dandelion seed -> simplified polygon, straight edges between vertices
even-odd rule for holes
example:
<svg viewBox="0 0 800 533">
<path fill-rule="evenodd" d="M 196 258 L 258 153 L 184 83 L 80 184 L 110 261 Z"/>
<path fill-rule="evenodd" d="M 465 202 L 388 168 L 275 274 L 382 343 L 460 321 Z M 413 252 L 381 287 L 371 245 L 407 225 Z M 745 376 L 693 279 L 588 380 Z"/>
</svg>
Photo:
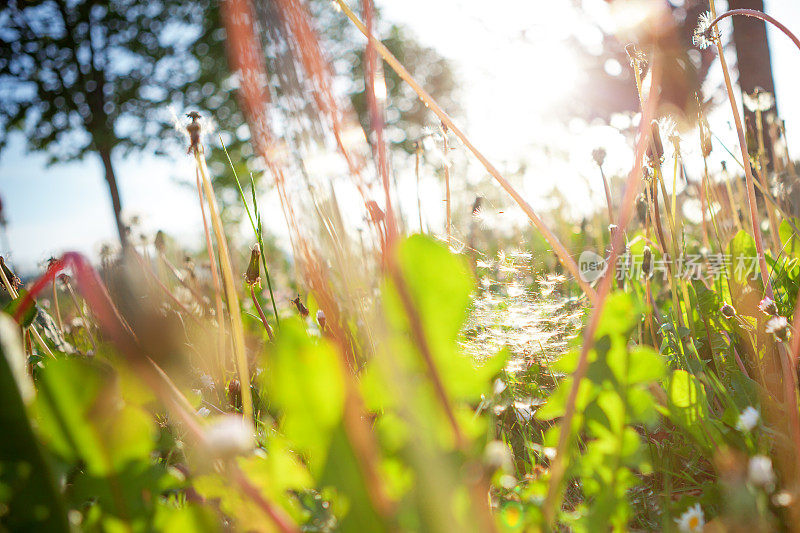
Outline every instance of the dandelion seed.
<svg viewBox="0 0 800 533">
<path fill-rule="evenodd" d="M 779 340 L 784 341 L 788 339 L 788 320 L 782 316 L 776 316 L 767 321 L 765 328 L 765 331 L 774 335 Z"/>
<path fill-rule="evenodd" d="M 740 413 L 736 427 L 739 431 L 746 432 L 750 432 L 758 425 L 760 417 L 759 411 L 755 408 L 751 406 L 748 406 Z"/>
<path fill-rule="evenodd" d="M 675 520 L 680 532 L 694 533 L 703 531 L 705 523 L 704 513 L 699 503 L 697 503 L 682 514 L 680 518 Z"/>
<path fill-rule="evenodd" d="M 773 96 L 759 87 L 758 86 L 752 94 L 743 94 L 743 103 L 751 112 L 763 112 L 768 110 L 773 107 L 775 101 Z"/>
<path fill-rule="evenodd" d="M 772 466 L 772 462 L 769 457 L 762 455 L 757 455 L 750 458 L 748 465 L 748 480 L 754 485 L 767 488 L 771 488 L 774 484 L 775 480 L 775 475 Z"/>
<path fill-rule="evenodd" d="M 716 27 L 712 27 L 711 23 L 713 20 L 711 13 L 708 11 L 700 15 L 697 26 L 693 34 L 692 43 L 700 49 L 704 49 L 716 43 L 720 38 L 720 32 Z"/>
</svg>

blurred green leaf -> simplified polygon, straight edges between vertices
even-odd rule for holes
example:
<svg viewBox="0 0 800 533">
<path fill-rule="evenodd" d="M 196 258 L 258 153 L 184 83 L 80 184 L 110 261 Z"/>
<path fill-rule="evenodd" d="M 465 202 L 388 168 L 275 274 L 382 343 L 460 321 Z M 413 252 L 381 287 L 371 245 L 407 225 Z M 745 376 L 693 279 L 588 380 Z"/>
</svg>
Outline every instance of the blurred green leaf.
<svg viewBox="0 0 800 533">
<path fill-rule="evenodd" d="M 0 440 L 0 503 L 5 509 L 0 519 L 0 529 L 12 531 L 41 531 L 70 532 L 66 509 L 58 489 L 56 479 L 48 458 L 37 439 L 30 424 L 22 390 L 29 397 L 32 392 L 30 383 L 20 384 L 18 380 L 29 379 L 25 371 L 25 362 L 17 324 L 9 317 L 0 314 L 0 426 L 6 434 Z M 22 369 L 15 373 L 14 368 Z"/>
<path fill-rule="evenodd" d="M 15 317 L 20 305 L 28 293 L 24 288 L 20 288 L 18 292 L 18 297 L 6 304 L 3 310 L 11 317 Z M 20 325 L 24 328 L 26 328 L 32 324 L 38 313 L 38 307 L 35 301 L 34 301 L 20 318 Z"/>
<path fill-rule="evenodd" d="M 310 339 L 298 318 L 282 322 L 281 334 L 267 362 L 264 374 L 270 400 L 281 411 L 281 426 L 285 434 L 306 456 L 313 474 L 317 475 L 326 461 L 333 431 L 341 421 L 345 395 L 344 369 L 335 348 L 327 341 Z"/>
</svg>

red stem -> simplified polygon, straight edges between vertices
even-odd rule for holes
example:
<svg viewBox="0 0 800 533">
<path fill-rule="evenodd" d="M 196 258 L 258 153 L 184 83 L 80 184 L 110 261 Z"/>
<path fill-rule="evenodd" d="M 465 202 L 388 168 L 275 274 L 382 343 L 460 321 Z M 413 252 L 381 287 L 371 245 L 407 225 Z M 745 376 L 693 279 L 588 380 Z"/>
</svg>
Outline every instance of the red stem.
<svg viewBox="0 0 800 533">
<path fill-rule="evenodd" d="M 268 322 L 264 313 L 257 299 L 254 289 L 254 285 L 251 285 L 250 288 L 251 296 L 261 321 L 271 341 L 273 341 L 274 337 L 272 329 Z"/>
</svg>

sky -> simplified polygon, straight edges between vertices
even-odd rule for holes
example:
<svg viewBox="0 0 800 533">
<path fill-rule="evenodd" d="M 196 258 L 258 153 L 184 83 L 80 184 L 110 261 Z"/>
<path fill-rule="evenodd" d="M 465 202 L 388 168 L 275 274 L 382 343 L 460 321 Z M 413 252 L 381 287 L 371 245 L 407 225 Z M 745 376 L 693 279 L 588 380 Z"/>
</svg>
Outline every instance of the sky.
<svg viewBox="0 0 800 533">
<path fill-rule="evenodd" d="M 377 0 L 385 20 L 404 24 L 421 43 L 434 48 L 451 61 L 458 80 L 464 127 L 474 143 L 503 170 L 522 158 L 529 158 L 536 171 L 522 177 L 522 192 L 535 208 L 544 190 L 561 185 L 579 201 L 590 202 L 598 197 L 572 192 L 592 170 L 589 155 L 593 147 L 604 143 L 609 151 L 609 163 L 622 172 L 630 163 L 629 148 L 622 139 L 610 135 L 608 128 L 590 128 L 579 122 L 548 124 L 543 117 L 555 106 L 564 105 L 559 85 L 573 83 L 579 75 L 569 49 L 560 43 L 575 28 L 589 44 L 598 37 L 571 9 L 568 1 L 503 0 L 489 4 L 483 0 L 408 0 L 398 1 Z M 115 242 L 116 229 L 99 159 L 87 157 L 84 161 L 47 167 L 45 154 L 27 153 L 23 140 L 17 136 L 0 156 L 0 192 L 8 225 L 6 236 L 0 235 L 0 252 L 23 272 L 33 272 L 47 258 L 70 249 L 96 256 L 102 242 Z M 151 235 L 160 228 L 188 246 L 200 244 L 202 226 L 190 158 L 178 150 L 167 159 L 137 154 L 115 161 L 125 214 L 141 219 L 140 232 Z M 787 123 L 789 143 L 800 136 L 800 53 L 783 34 L 770 30 L 768 38 L 771 48 L 778 105 Z M 559 131 L 561 140 L 587 155 L 579 164 L 554 163 L 537 157 L 541 144 L 553 141 L 553 131 Z M 766 0 L 766 11 L 797 32 L 800 28 L 800 3 L 796 0 Z M 275 197 L 266 199 L 266 227 L 283 224 Z M 436 184 L 427 184 L 429 205 L 438 204 Z M 400 180 L 401 200 L 411 189 L 408 180 Z M 598 0 L 595 16 L 604 17 L 602 0 Z M 735 145 L 733 132 L 722 133 L 723 139 Z M 541 83 L 541 72 L 556 83 Z M 800 139 L 792 150 L 800 157 Z"/>
</svg>

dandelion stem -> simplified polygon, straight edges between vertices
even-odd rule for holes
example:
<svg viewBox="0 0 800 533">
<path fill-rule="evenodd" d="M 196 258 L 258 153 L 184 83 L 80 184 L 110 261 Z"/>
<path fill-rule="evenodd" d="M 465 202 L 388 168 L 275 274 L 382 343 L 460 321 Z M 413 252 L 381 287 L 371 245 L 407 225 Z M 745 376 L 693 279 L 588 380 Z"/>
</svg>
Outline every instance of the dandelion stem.
<svg viewBox="0 0 800 533">
<path fill-rule="evenodd" d="M 251 285 L 250 290 L 251 296 L 257 311 L 260 319 L 271 341 L 274 341 L 274 335 L 271 327 L 269 324 L 255 293 L 255 285 Z"/>
<path fill-rule="evenodd" d="M 763 241 L 761 236 L 754 185 L 747 145 L 737 104 L 735 98 L 721 40 L 717 39 L 716 44 L 721 67 L 738 137 L 746 179 L 747 197 L 752 227 L 763 285 L 767 297 L 774 299 L 774 295 L 770 280 L 764 253 Z M 714 0 L 710 0 L 710 6 L 712 15 L 716 20 Z"/>
<path fill-rule="evenodd" d="M 219 250 L 219 256 L 231 326 L 235 358 L 240 382 L 242 389 L 242 408 L 243 416 L 248 420 L 252 420 L 253 414 L 249 369 L 245 349 L 244 336 L 238 297 L 235 286 L 233 271 L 227 244 L 214 193 L 209 177 L 204 155 L 199 146 L 194 148 L 194 155 L 198 171 L 202 180 L 203 187 L 209 208 L 211 221 L 216 237 Z"/>
</svg>

